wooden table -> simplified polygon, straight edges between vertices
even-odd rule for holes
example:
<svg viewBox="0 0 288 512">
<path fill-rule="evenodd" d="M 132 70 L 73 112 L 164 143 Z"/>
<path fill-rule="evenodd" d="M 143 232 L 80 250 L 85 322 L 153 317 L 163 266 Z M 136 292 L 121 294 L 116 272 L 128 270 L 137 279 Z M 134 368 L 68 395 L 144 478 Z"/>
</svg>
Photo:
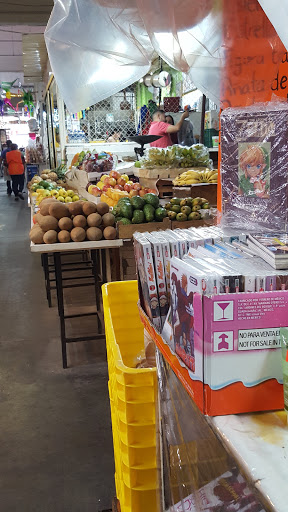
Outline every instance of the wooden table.
<svg viewBox="0 0 288 512">
<path fill-rule="evenodd" d="M 62 357 L 63 368 L 67 368 L 67 343 L 82 341 L 87 341 L 104 338 L 105 334 L 100 315 L 101 307 L 101 285 L 111 279 L 111 271 L 110 256 L 111 250 L 114 254 L 116 273 L 116 280 L 121 280 L 120 266 L 119 249 L 123 244 L 123 239 L 118 239 L 111 241 L 104 240 L 97 242 L 92 241 L 48 244 L 35 244 L 31 242 L 30 246 L 31 252 L 41 254 L 42 263 L 45 279 L 46 294 L 49 307 L 52 307 L 51 294 L 51 290 L 56 288 L 58 311 L 60 322 Z M 94 286 L 96 303 L 96 309 L 90 308 L 84 312 L 80 313 L 79 311 L 75 314 L 65 314 L 63 289 L 68 288 L 84 287 L 85 286 Z M 73 318 L 77 318 L 96 315 L 98 324 L 98 334 L 93 336 L 71 337 L 67 337 L 66 332 L 65 320 Z M 76 261 L 63 263 L 61 256 L 70 255 L 80 254 L 80 261 Z M 64 277 L 65 272 L 74 272 L 76 271 L 81 272 L 85 271 L 85 275 L 79 275 L 72 277 Z M 88 271 L 92 271 L 90 275 L 86 275 Z M 55 281 L 55 288 L 51 283 Z M 74 279 L 76 283 L 70 284 Z M 50 276 L 55 273 L 55 278 Z M 69 280 L 69 284 L 64 283 Z M 85 281 L 80 283 L 78 280 Z"/>
</svg>

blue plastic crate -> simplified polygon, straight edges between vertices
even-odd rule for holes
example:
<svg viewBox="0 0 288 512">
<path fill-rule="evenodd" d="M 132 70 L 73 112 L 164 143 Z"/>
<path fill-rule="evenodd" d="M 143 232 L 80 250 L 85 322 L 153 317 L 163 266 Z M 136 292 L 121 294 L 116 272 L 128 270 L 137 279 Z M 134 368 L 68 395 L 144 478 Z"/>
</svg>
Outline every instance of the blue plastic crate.
<svg viewBox="0 0 288 512">
<path fill-rule="evenodd" d="M 30 181 L 31 181 L 33 177 L 39 173 L 39 166 L 35 164 L 27 164 L 26 166 L 27 176 L 27 180 Z"/>
</svg>

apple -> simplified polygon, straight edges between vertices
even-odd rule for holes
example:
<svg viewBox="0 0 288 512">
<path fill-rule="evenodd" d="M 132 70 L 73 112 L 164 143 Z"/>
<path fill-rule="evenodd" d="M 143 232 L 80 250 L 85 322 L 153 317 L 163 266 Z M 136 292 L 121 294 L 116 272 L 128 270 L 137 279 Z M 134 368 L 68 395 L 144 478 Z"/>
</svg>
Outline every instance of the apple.
<svg viewBox="0 0 288 512">
<path fill-rule="evenodd" d="M 122 186 L 118 184 L 116 185 L 115 185 L 114 189 L 117 189 L 123 191 L 123 186 Z"/>
<path fill-rule="evenodd" d="M 133 188 L 129 193 L 130 198 L 131 197 L 139 195 L 138 194 L 137 190 L 133 190 Z"/>
<path fill-rule="evenodd" d="M 152 193 L 156 195 L 158 195 L 158 193 L 156 189 L 149 188 L 148 191 L 148 193 Z"/>
<path fill-rule="evenodd" d="M 138 191 L 141 190 L 141 185 L 138 183 L 134 183 L 133 185 L 133 189 Z"/>
<path fill-rule="evenodd" d="M 127 182 L 127 186 L 128 185 L 134 186 L 133 185 L 134 182 L 130 180 L 128 180 Z"/>
<path fill-rule="evenodd" d="M 105 192 L 110 188 L 112 188 L 111 185 L 107 184 L 103 186 L 102 191 Z"/>
<path fill-rule="evenodd" d="M 121 177 L 121 175 L 118 171 L 112 170 L 109 174 L 110 177 L 115 179 L 116 180 Z"/>
<path fill-rule="evenodd" d="M 106 185 L 110 185 L 110 177 L 106 177 L 103 182 L 105 186 Z"/>
<path fill-rule="evenodd" d="M 124 179 L 126 183 L 129 181 L 129 178 L 127 174 L 122 174 L 121 178 L 122 176 L 122 179 Z"/>
<path fill-rule="evenodd" d="M 146 193 L 145 189 L 141 189 L 139 192 L 139 196 L 142 197 L 146 194 Z"/>
<path fill-rule="evenodd" d="M 110 175 L 105 174 L 101 176 L 100 181 L 104 183 L 105 179 L 110 177 L 108 176 Z"/>
<path fill-rule="evenodd" d="M 146 194 L 147 192 L 148 194 L 149 189 L 150 188 L 146 187 L 144 189 Z"/>
<path fill-rule="evenodd" d="M 124 185 L 124 190 L 128 192 L 130 192 L 132 188 L 132 186 L 127 183 Z"/>
<path fill-rule="evenodd" d="M 109 179 L 109 183 L 113 188 L 116 184 L 117 183 L 115 178 L 111 177 Z"/>
<path fill-rule="evenodd" d="M 100 196 L 102 192 L 100 188 L 96 186 L 94 186 L 91 191 L 91 194 L 97 197 L 99 197 Z"/>
<path fill-rule="evenodd" d="M 123 188 L 126 183 L 126 181 L 121 177 L 117 179 L 117 184 L 122 186 Z"/>
</svg>

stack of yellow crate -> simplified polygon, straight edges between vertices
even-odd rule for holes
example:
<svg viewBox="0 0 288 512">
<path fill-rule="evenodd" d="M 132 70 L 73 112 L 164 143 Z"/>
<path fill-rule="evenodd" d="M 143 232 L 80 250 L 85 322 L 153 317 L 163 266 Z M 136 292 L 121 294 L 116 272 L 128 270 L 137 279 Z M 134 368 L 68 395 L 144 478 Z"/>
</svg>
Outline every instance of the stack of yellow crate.
<svg viewBox="0 0 288 512">
<path fill-rule="evenodd" d="M 158 467 L 156 455 L 156 411 L 157 377 L 155 368 L 135 368 L 138 354 L 144 349 L 144 330 L 140 320 L 137 305 L 138 296 L 137 281 L 107 283 L 102 289 L 104 312 L 109 378 L 109 391 L 111 411 L 115 465 L 115 480 L 117 496 L 120 502 L 121 512 L 158 512 Z"/>
</svg>

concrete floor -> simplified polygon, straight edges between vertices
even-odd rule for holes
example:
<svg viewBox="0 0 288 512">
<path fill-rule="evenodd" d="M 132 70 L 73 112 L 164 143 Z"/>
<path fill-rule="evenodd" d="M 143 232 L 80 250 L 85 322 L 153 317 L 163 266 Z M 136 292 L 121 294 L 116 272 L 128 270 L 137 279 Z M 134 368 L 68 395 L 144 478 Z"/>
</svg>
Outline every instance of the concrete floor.
<svg viewBox="0 0 288 512">
<path fill-rule="evenodd" d="M 111 508 L 111 501 L 114 494 L 114 467 L 107 380 L 105 341 L 69 345 L 68 357 L 70 368 L 62 370 L 59 332 L 59 320 L 55 307 L 49 309 L 46 301 L 43 275 L 39 256 L 30 254 L 28 234 L 30 222 L 30 210 L 27 206 L 27 200 L 15 202 L 14 197 L 7 197 L 4 183 L 1 178 L 0 187 L 0 511 L 8 512 L 95 512 Z"/>
</svg>

